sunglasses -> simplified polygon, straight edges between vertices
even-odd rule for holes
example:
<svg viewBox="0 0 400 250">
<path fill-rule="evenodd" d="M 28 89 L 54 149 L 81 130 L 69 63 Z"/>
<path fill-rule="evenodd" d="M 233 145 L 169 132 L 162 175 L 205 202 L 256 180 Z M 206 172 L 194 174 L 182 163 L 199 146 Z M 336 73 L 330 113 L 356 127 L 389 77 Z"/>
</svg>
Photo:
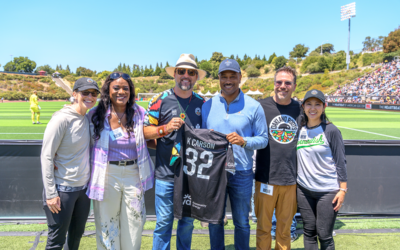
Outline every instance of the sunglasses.
<svg viewBox="0 0 400 250">
<path fill-rule="evenodd" d="M 184 75 L 186 72 L 187 71 L 189 76 L 193 76 L 197 75 L 197 70 L 193 69 L 189 69 L 180 68 L 176 69 L 176 73 L 177 71 L 178 75 Z"/>
<path fill-rule="evenodd" d="M 286 86 L 291 86 L 293 83 L 290 81 L 275 81 L 275 86 L 277 86 L 277 87 L 282 85 L 283 82 Z"/>
<path fill-rule="evenodd" d="M 124 73 L 121 73 L 115 72 L 110 75 L 110 79 L 115 80 L 121 77 L 126 80 L 130 80 L 131 78 L 128 74 Z"/>
<path fill-rule="evenodd" d="M 100 92 L 94 91 L 81 91 L 82 96 L 89 96 L 90 93 L 92 97 L 97 97 L 99 93 Z"/>
</svg>

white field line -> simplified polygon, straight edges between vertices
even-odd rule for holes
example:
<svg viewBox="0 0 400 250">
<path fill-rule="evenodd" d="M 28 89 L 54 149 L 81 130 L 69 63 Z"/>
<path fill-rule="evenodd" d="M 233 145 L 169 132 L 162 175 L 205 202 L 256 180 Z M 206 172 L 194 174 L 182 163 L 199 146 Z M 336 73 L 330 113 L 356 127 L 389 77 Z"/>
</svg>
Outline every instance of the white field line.
<svg viewBox="0 0 400 250">
<path fill-rule="evenodd" d="M 7 135 L 8 134 L 45 134 L 43 133 L 0 133 L 1 134 Z"/>
<path fill-rule="evenodd" d="M 335 106 L 335 109 L 349 110 L 353 110 L 366 112 L 370 112 L 385 113 L 395 114 L 400 115 L 400 112 L 390 112 L 386 111 L 372 110 L 355 109 L 351 108 L 336 108 Z"/>
<path fill-rule="evenodd" d="M 372 134 L 378 135 L 382 136 L 387 137 L 398 139 L 400 139 L 400 137 L 396 137 L 382 134 L 371 132 L 368 131 L 355 129 L 341 126 L 337 126 L 336 124 L 337 127 L 351 130 L 362 132 Z"/>
</svg>

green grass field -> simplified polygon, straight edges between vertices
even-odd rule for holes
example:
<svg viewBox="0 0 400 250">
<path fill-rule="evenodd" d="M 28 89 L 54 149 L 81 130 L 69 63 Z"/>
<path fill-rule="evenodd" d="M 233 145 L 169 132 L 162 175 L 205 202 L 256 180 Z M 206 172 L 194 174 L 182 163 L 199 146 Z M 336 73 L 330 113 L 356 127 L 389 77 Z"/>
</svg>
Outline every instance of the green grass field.
<svg viewBox="0 0 400 250">
<path fill-rule="evenodd" d="M 341 131 L 344 139 L 351 140 L 400 140 L 400 112 L 371 110 L 354 109 L 344 108 L 327 108 L 327 114 L 329 118 Z M 40 102 L 41 109 L 41 115 L 40 120 L 42 124 L 37 124 L 33 125 L 31 121 L 31 116 L 28 102 L 20 102 L 0 103 L 0 139 L 39 140 L 43 138 L 43 134 L 47 124 L 54 112 L 62 108 L 66 102 Z M 147 108 L 147 102 L 140 102 L 137 104 Z"/>
</svg>

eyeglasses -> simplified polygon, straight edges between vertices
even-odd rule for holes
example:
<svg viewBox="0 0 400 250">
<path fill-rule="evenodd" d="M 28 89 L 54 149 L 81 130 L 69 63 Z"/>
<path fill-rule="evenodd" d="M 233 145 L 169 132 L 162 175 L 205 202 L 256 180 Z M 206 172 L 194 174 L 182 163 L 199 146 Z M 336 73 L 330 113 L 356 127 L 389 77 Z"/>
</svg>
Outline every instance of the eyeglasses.
<svg viewBox="0 0 400 250">
<path fill-rule="evenodd" d="M 187 70 L 188 75 L 191 76 L 195 76 L 197 74 L 197 70 L 193 69 L 178 68 L 177 70 L 176 68 L 176 73 L 177 71 L 178 75 L 184 75 L 186 72 Z"/>
<path fill-rule="evenodd" d="M 293 83 L 289 81 L 275 81 L 275 86 L 277 86 L 277 87 L 282 85 L 282 83 L 284 83 L 286 87 L 287 86 L 291 86 Z"/>
<path fill-rule="evenodd" d="M 81 91 L 82 96 L 89 96 L 90 93 L 92 97 L 97 97 L 99 93 L 100 92 L 94 91 Z"/>
<path fill-rule="evenodd" d="M 121 77 L 126 80 L 130 80 L 131 79 L 129 75 L 125 73 L 121 73 L 123 74 L 116 72 L 115 72 L 110 75 L 110 79 L 115 80 Z"/>
</svg>

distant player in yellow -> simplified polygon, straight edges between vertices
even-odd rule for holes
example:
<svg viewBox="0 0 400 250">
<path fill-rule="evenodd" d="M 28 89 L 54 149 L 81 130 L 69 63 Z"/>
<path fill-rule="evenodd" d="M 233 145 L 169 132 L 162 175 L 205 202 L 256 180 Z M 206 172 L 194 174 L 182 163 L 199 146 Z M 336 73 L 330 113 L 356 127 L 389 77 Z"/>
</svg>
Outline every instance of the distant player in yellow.
<svg viewBox="0 0 400 250">
<path fill-rule="evenodd" d="M 42 124 L 39 122 L 40 116 L 40 111 L 38 103 L 37 91 L 35 89 L 33 92 L 33 95 L 31 95 L 29 100 L 30 102 L 30 106 L 32 123 L 35 124 L 35 119 L 34 121 L 35 115 L 36 112 L 37 118 L 36 116 L 37 122 L 37 124 Z"/>
</svg>

